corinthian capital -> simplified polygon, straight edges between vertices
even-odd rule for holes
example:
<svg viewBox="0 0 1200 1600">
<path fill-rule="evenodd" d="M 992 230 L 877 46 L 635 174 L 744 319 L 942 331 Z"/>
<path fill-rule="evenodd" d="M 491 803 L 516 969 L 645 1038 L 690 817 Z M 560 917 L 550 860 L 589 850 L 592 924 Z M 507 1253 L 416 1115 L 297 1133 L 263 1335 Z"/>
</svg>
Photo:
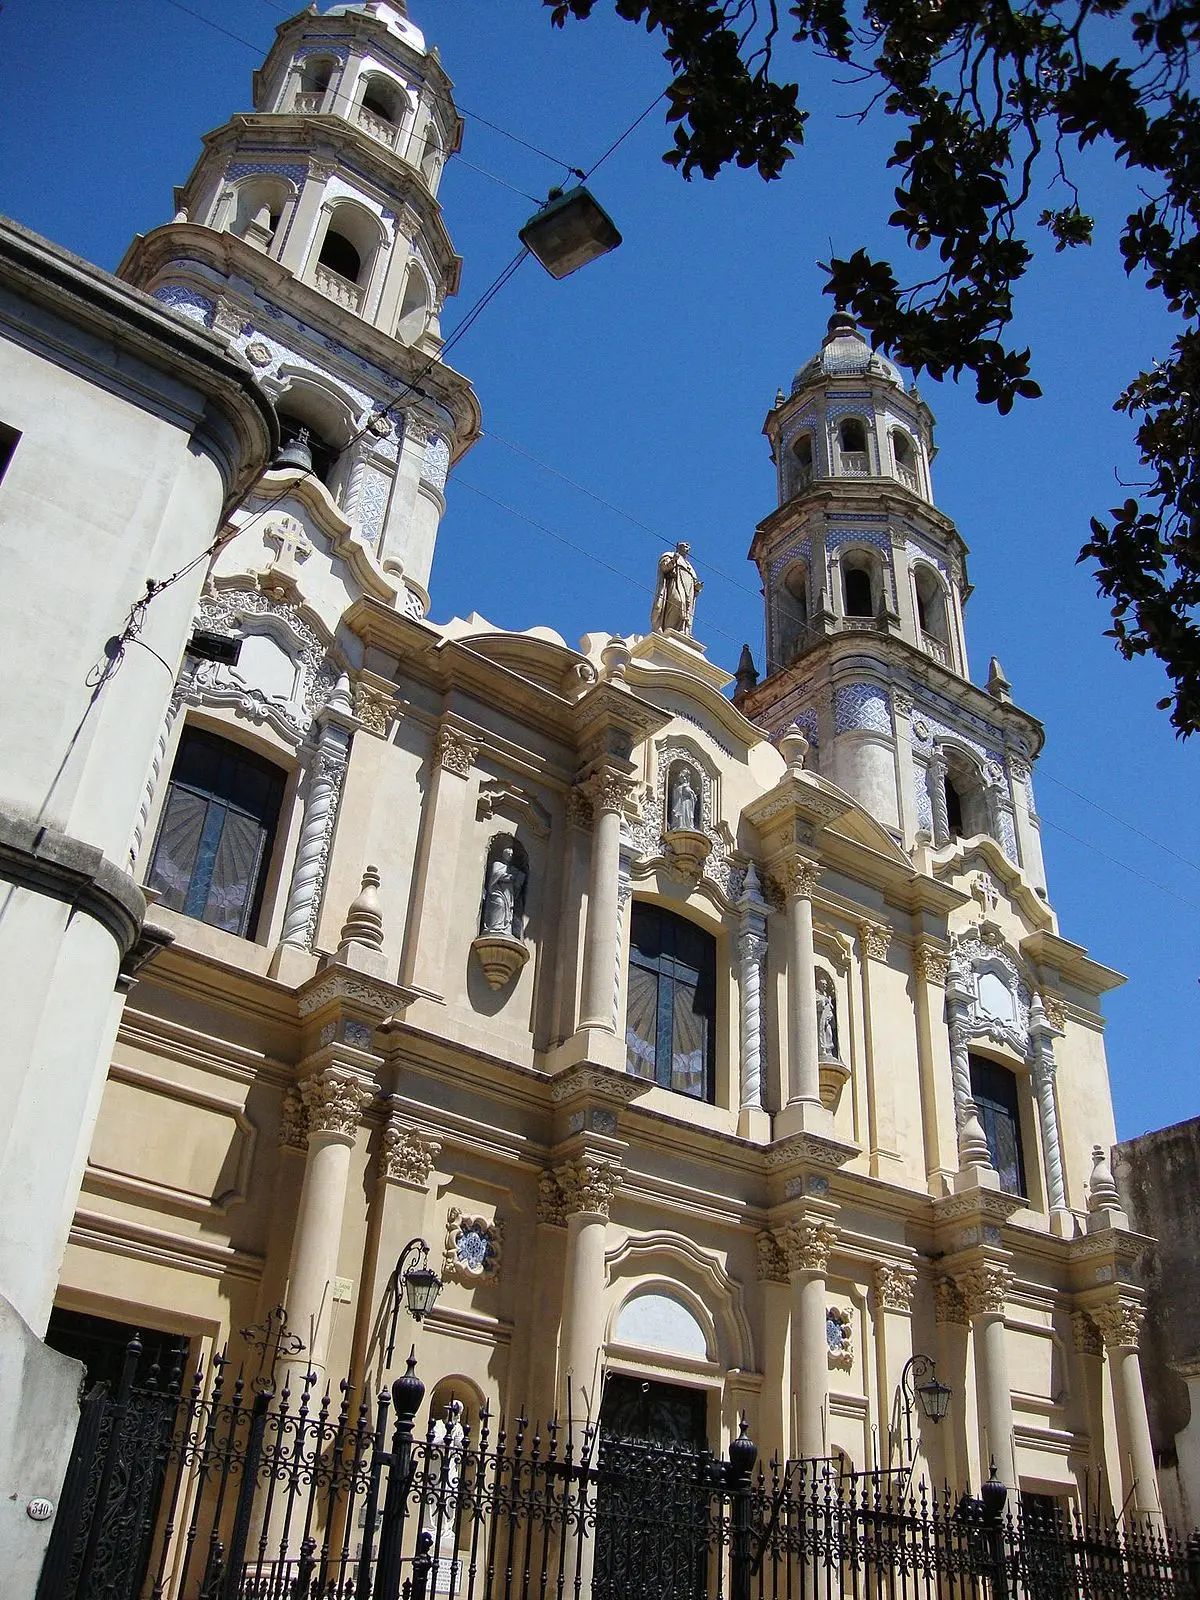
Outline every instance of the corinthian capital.
<svg viewBox="0 0 1200 1600">
<path fill-rule="evenodd" d="M 624 774 L 608 768 L 601 768 L 579 786 L 596 813 L 614 812 L 618 813 L 623 810 L 633 790 L 633 781 Z"/>
<path fill-rule="evenodd" d="M 1144 1317 L 1144 1309 L 1138 1302 L 1115 1299 L 1090 1308 L 1090 1314 L 1100 1331 L 1106 1348 L 1111 1351 L 1127 1348 L 1138 1349 L 1141 1328 Z"/>
<path fill-rule="evenodd" d="M 380 1176 L 389 1182 L 400 1182 L 423 1188 L 427 1185 L 436 1158 L 441 1148 L 440 1141 L 418 1130 L 393 1122 L 383 1130 L 380 1166 Z"/>
<path fill-rule="evenodd" d="M 957 1282 L 949 1276 L 943 1276 L 936 1281 L 934 1294 L 935 1306 L 935 1319 L 938 1323 L 965 1326 L 969 1321 L 966 1301 L 964 1295 Z"/>
<path fill-rule="evenodd" d="M 807 857 L 797 854 L 792 854 L 784 859 L 781 865 L 779 877 L 786 894 L 789 898 L 812 898 L 822 870 L 820 864 Z"/>
<path fill-rule="evenodd" d="M 294 1087 L 289 1087 L 283 1095 L 280 1114 L 279 1141 L 281 1147 L 303 1151 L 307 1149 L 308 1117 L 300 1092 Z"/>
<path fill-rule="evenodd" d="M 1077 1310 L 1072 1313 L 1072 1325 L 1074 1340 L 1074 1347 L 1077 1354 L 1096 1357 L 1103 1355 L 1103 1342 L 1101 1332 L 1092 1316 L 1085 1311 Z"/>
<path fill-rule="evenodd" d="M 914 969 L 917 977 L 922 981 L 934 985 L 945 986 L 950 966 L 950 953 L 925 942 L 921 942 L 916 947 L 914 953 Z"/>
<path fill-rule="evenodd" d="M 958 1283 L 963 1295 L 968 1315 L 972 1318 L 979 1315 L 1003 1313 L 1014 1282 L 1014 1274 L 1006 1267 L 992 1263 L 985 1263 L 969 1269 L 958 1276 Z"/>
<path fill-rule="evenodd" d="M 898 1263 L 880 1263 L 874 1270 L 874 1287 L 876 1299 L 880 1307 L 903 1312 L 911 1312 L 915 1295 L 916 1273 L 912 1267 Z"/>
<path fill-rule="evenodd" d="M 888 926 L 865 921 L 859 924 L 859 932 L 864 952 L 870 959 L 882 961 L 886 960 L 892 937 L 892 929 Z"/>
<path fill-rule="evenodd" d="M 360 1113 L 372 1096 L 358 1081 L 328 1068 L 311 1076 L 299 1087 L 307 1114 L 309 1138 L 318 1133 L 331 1134 L 347 1140 L 353 1140 L 359 1121 Z"/>
<path fill-rule="evenodd" d="M 785 1253 L 775 1235 L 769 1230 L 763 1230 L 757 1236 L 757 1274 L 759 1281 L 786 1283 L 788 1267 Z"/>
<path fill-rule="evenodd" d="M 443 726 L 438 733 L 435 751 L 435 764 L 463 778 L 468 777 L 479 748 L 478 743 L 462 731 L 451 726 Z"/>
<path fill-rule="evenodd" d="M 620 1185 L 620 1170 L 609 1163 L 584 1157 L 567 1162 L 555 1169 L 554 1176 L 561 1192 L 564 1214 L 589 1213 L 607 1217 L 611 1203 Z"/>
<path fill-rule="evenodd" d="M 829 1257 L 837 1242 L 837 1231 L 825 1221 L 805 1221 L 786 1225 L 777 1236 L 789 1271 L 811 1271 L 823 1274 L 827 1271 Z"/>
</svg>

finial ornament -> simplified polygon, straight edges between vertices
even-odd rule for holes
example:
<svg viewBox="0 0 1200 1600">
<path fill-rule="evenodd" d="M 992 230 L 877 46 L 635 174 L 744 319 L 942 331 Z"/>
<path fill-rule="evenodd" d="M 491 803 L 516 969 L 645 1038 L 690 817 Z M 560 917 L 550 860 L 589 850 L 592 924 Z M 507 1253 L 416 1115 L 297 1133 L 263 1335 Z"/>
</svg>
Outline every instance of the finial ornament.
<svg viewBox="0 0 1200 1600">
<path fill-rule="evenodd" d="M 368 864 L 362 875 L 360 892 L 351 903 L 340 936 L 340 946 L 352 943 L 364 944 L 374 949 L 381 949 L 384 941 L 382 911 L 378 895 L 381 879 L 377 867 Z"/>
<path fill-rule="evenodd" d="M 993 656 L 990 660 L 988 677 L 986 685 L 987 692 L 1002 703 L 1011 703 L 1012 699 L 1010 682 L 1005 674 L 997 657 Z"/>
<path fill-rule="evenodd" d="M 793 722 L 779 739 L 778 747 L 780 753 L 792 774 L 797 774 L 804 769 L 806 757 L 811 747 L 810 742 L 798 723 Z"/>
<path fill-rule="evenodd" d="M 1092 1150 L 1093 1167 L 1089 1182 L 1088 1208 L 1090 1212 L 1120 1209 L 1121 1203 L 1119 1194 L 1104 1147 L 1097 1143 Z"/>
</svg>

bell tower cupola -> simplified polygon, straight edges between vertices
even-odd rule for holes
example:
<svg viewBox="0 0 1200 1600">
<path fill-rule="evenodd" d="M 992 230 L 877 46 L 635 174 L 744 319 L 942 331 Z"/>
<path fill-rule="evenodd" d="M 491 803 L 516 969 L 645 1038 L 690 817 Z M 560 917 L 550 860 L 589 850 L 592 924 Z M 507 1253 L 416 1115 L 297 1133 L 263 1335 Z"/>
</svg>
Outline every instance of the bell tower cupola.
<svg viewBox="0 0 1200 1600">
<path fill-rule="evenodd" d="M 410 612 L 423 614 L 447 471 L 479 435 L 479 410 L 469 383 L 442 361 L 441 315 L 446 298 L 458 291 L 460 270 L 437 197 L 446 163 L 461 144 L 463 125 L 438 54 L 409 17 L 405 0 L 364 0 L 301 13 L 278 26 L 274 44 L 253 79 L 252 108 L 205 136 L 203 151 L 187 183 L 176 191 L 174 221 L 134 240 L 119 273 L 178 311 L 230 337 L 251 363 L 278 410 L 286 445 L 280 468 L 314 472 Z"/>
<path fill-rule="evenodd" d="M 934 505 L 931 466 L 935 453 L 933 414 L 896 365 L 871 347 L 852 317 L 840 311 L 831 317 L 819 351 L 798 369 L 787 395 L 780 389 L 764 427 L 776 469 L 777 507 L 759 524 L 749 553 L 759 570 L 765 602 L 766 672 L 756 685 L 743 673 L 738 705 L 776 737 L 796 722 L 811 742 L 811 764 L 853 796 L 907 848 L 924 839 L 938 849 L 976 833 L 988 834 L 1044 893 L 1040 842 L 1028 784 L 1029 763 L 1043 741 L 1040 724 L 1013 705 L 1007 679 L 991 674 L 986 690 L 971 684 L 963 614 L 969 596 L 965 546 L 953 522 Z"/>
</svg>

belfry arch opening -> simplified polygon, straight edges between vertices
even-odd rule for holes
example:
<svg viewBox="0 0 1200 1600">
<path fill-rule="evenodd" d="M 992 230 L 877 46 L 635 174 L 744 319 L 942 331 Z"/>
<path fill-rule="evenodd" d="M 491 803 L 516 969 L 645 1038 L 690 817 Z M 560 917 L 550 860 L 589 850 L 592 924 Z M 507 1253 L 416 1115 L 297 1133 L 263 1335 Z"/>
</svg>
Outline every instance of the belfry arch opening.
<svg viewBox="0 0 1200 1600">
<path fill-rule="evenodd" d="M 374 117 L 395 127 L 399 126 L 403 118 L 405 103 L 402 91 L 392 80 L 379 74 L 373 74 L 365 80 L 361 101 L 362 109 Z"/>
<path fill-rule="evenodd" d="M 846 417 L 839 423 L 838 432 L 841 471 L 844 475 L 865 476 L 870 473 L 870 460 L 866 424 L 860 417 Z"/>
<path fill-rule="evenodd" d="M 784 575 L 777 589 L 776 610 L 777 644 L 781 665 L 787 665 L 803 648 L 807 638 L 809 613 L 808 592 L 808 574 L 804 563 L 795 563 Z"/>
<path fill-rule="evenodd" d="M 855 550 L 844 555 L 841 563 L 842 571 L 843 611 L 846 618 L 870 618 L 875 616 L 879 609 L 879 579 L 877 566 L 869 553 Z"/>
<path fill-rule="evenodd" d="M 975 762 L 960 751 L 945 749 L 946 772 L 943 780 L 949 838 L 965 838 L 992 834 L 991 815 L 986 786 L 981 772 Z"/>
<path fill-rule="evenodd" d="M 283 209 L 291 195 L 289 187 L 283 179 L 264 177 L 251 180 L 240 185 L 237 191 L 235 209 L 229 224 L 230 232 L 263 250 L 268 250 L 273 242 Z"/>
<path fill-rule="evenodd" d="M 322 56 L 308 56 L 303 63 L 296 93 L 298 97 L 304 97 L 302 103 L 307 110 L 317 109 L 311 102 L 324 98 L 330 86 L 337 63 L 333 58 Z"/>
<path fill-rule="evenodd" d="M 915 602 L 918 624 L 922 634 L 948 648 L 950 640 L 950 633 L 947 596 L 944 586 L 937 574 L 927 565 L 920 563 L 913 569 Z"/>
<path fill-rule="evenodd" d="M 897 476 L 906 486 L 915 491 L 919 491 L 919 481 L 916 449 L 911 438 L 904 430 L 897 428 L 892 430 L 891 439 L 893 458 Z"/>
<path fill-rule="evenodd" d="M 302 429 L 311 456 L 313 473 L 328 487 L 333 488 L 336 482 L 339 458 L 350 438 L 350 429 L 332 400 L 306 385 L 296 385 L 285 390 L 276 401 L 282 444 L 286 445 L 299 437 Z"/>
<path fill-rule="evenodd" d="M 798 493 L 810 486 L 814 476 L 814 457 L 813 436 L 806 432 L 798 436 L 791 445 L 789 454 L 790 468 L 790 481 L 788 486 L 791 493 Z"/>
</svg>

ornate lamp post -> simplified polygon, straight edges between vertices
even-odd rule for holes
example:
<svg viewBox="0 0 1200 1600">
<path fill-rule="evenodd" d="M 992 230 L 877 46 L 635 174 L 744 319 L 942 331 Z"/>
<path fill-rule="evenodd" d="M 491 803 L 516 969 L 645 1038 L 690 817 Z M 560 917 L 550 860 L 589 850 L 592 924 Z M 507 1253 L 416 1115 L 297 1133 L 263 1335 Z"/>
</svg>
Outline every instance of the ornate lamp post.
<svg viewBox="0 0 1200 1600">
<path fill-rule="evenodd" d="M 442 1288 L 442 1280 L 429 1264 L 429 1246 L 423 1238 L 417 1237 L 408 1242 L 399 1256 L 389 1282 L 392 1308 L 385 1365 L 391 1367 L 402 1294 L 409 1313 L 419 1323 L 433 1309 Z"/>
<path fill-rule="evenodd" d="M 902 1405 L 904 1415 L 906 1452 L 910 1466 L 913 1459 L 912 1417 L 918 1403 L 926 1418 L 935 1425 L 941 1422 L 946 1416 L 952 1394 L 950 1387 L 940 1382 L 936 1376 L 936 1363 L 932 1357 L 918 1353 L 910 1358 L 903 1369 L 897 1396 L 898 1404 Z"/>
</svg>

